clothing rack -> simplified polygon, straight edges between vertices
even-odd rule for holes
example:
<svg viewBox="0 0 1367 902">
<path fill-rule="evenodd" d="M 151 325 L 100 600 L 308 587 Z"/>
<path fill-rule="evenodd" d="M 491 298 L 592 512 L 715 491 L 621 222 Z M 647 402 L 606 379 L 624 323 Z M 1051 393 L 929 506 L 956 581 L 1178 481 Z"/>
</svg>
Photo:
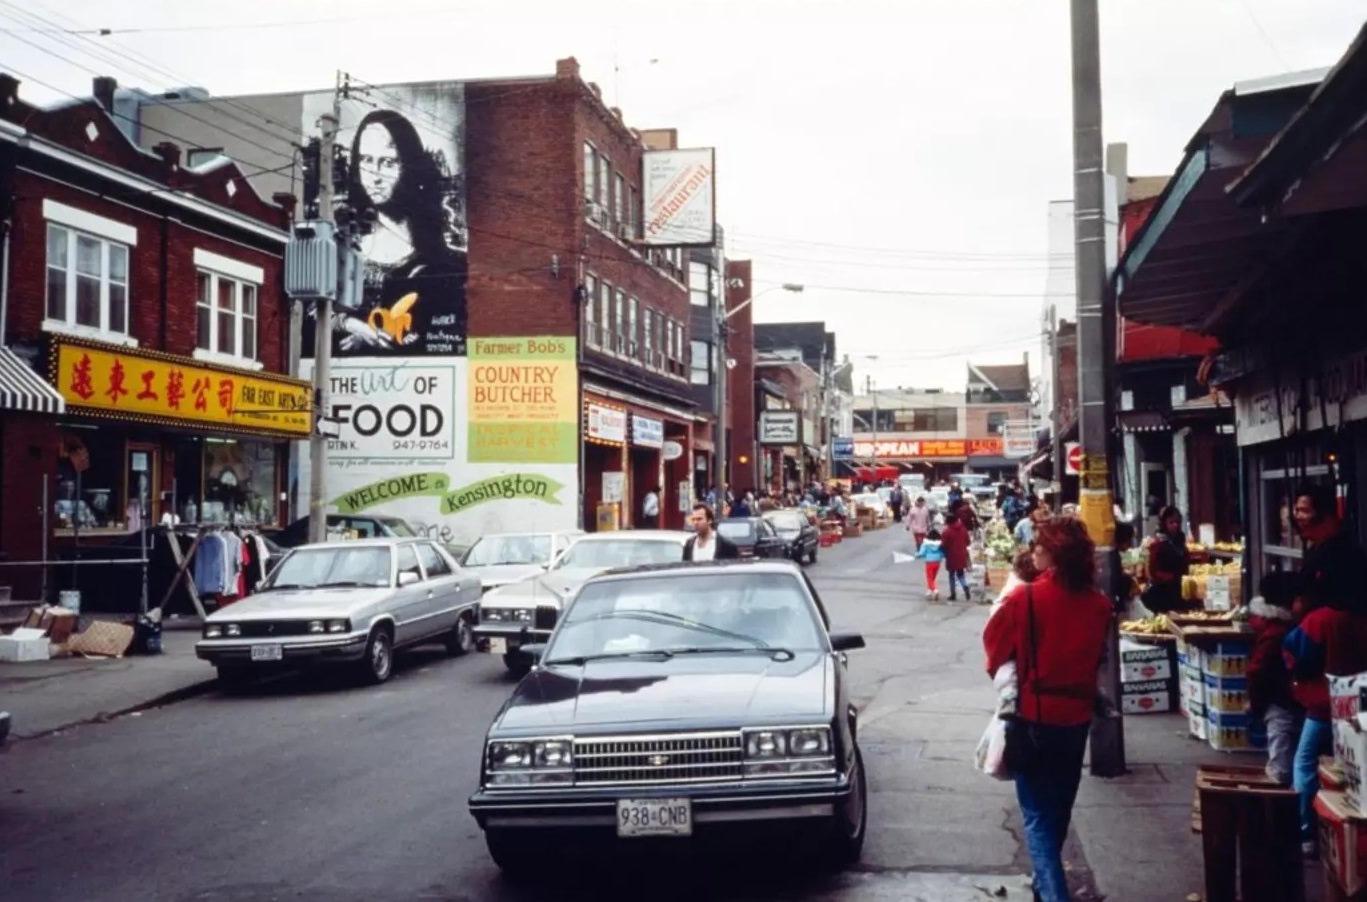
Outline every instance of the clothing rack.
<svg viewBox="0 0 1367 902">
<path fill-rule="evenodd" d="M 227 531 L 245 539 L 256 534 L 256 530 L 231 522 L 227 523 L 218 522 L 178 523 L 156 527 L 167 534 L 172 556 L 177 567 L 177 571 L 158 604 L 158 610 L 164 608 L 182 582 L 199 618 L 207 617 L 207 609 L 190 572 L 190 568 L 205 538 L 215 533 Z M 177 535 L 191 533 L 195 534 L 190 548 L 182 552 Z"/>
</svg>

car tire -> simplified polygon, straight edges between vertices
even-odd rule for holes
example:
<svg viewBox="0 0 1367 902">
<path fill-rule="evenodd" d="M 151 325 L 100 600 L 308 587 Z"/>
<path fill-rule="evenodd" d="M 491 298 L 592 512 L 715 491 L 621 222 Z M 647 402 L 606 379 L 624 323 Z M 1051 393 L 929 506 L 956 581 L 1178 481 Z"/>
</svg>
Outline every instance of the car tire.
<svg viewBox="0 0 1367 902">
<path fill-rule="evenodd" d="M 373 628 L 370 633 L 360 665 L 361 675 L 366 683 L 376 685 L 386 682 L 392 675 L 394 658 L 393 637 L 389 629 L 382 625 Z"/>
<path fill-rule="evenodd" d="M 831 870 L 841 871 L 854 866 L 861 858 L 867 830 L 867 784 L 862 755 L 856 744 L 854 760 L 854 789 L 845 805 L 840 809 L 830 825 L 830 835 L 822 844 L 828 865 Z"/>
<path fill-rule="evenodd" d="M 533 662 L 529 656 L 520 652 L 508 652 L 503 655 L 503 661 L 510 675 L 517 679 L 521 679 L 530 672 Z"/>
<path fill-rule="evenodd" d="M 221 690 L 228 693 L 238 693 L 250 686 L 253 680 L 253 674 L 250 668 L 246 667 L 229 665 L 221 665 L 216 667 L 218 682 Z"/>
<path fill-rule="evenodd" d="M 488 852 L 506 880 L 516 883 L 525 883 L 540 871 L 545 871 L 546 863 L 541 844 L 529 836 L 519 835 L 517 831 L 490 828 L 485 830 L 485 839 Z"/>
<path fill-rule="evenodd" d="M 459 616 L 457 622 L 448 635 L 445 644 L 449 654 L 456 657 L 463 656 L 474 650 L 475 646 L 475 639 L 473 633 L 473 618 L 469 613 L 463 612 Z"/>
</svg>

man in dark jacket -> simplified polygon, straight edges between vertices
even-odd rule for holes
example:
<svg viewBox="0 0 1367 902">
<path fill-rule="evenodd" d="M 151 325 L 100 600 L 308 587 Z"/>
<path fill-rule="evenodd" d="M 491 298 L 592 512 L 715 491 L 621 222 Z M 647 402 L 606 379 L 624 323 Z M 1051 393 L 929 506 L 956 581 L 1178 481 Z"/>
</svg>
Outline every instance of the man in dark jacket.
<svg viewBox="0 0 1367 902">
<path fill-rule="evenodd" d="M 686 542 L 683 551 L 683 561 L 688 562 L 733 559 L 739 559 L 739 548 L 715 530 L 715 515 L 711 508 L 703 503 L 695 506 L 690 518 L 695 533 Z"/>
<path fill-rule="evenodd" d="M 972 601 L 966 573 L 970 565 L 970 550 L 971 539 L 967 529 L 957 513 L 951 513 L 946 518 L 946 524 L 940 539 L 945 558 L 945 564 L 949 575 L 950 601 L 957 601 L 956 592 L 958 586 L 962 586 L 966 601 Z"/>
</svg>

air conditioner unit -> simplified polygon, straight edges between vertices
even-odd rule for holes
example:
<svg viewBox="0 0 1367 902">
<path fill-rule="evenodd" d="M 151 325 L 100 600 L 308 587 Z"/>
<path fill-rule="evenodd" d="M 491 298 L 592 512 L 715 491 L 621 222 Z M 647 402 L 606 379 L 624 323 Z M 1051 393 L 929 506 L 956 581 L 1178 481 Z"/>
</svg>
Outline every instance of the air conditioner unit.
<svg viewBox="0 0 1367 902">
<path fill-rule="evenodd" d="M 631 224 L 623 222 L 619 222 L 617 229 L 617 233 L 619 238 L 624 241 L 629 241 L 633 239 L 633 228 Z"/>
</svg>

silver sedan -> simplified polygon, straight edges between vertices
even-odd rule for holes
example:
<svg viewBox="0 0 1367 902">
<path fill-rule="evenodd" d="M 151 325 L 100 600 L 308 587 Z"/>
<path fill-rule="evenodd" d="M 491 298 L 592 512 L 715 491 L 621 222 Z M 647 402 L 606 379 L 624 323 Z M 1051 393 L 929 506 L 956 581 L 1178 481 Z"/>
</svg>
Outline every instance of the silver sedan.
<svg viewBox="0 0 1367 902">
<path fill-rule="evenodd" d="M 240 683 L 261 671 L 292 665 L 342 663 L 354 665 L 368 682 L 382 683 L 392 675 L 394 650 L 427 642 L 444 642 L 453 654 L 464 654 L 473 648 L 472 629 L 481 592 L 479 577 L 462 569 L 440 544 L 421 538 L 378 538 L 307 545 L 291 550 L 253 595 L 216 611 L 206 619 L 196 654 L 217 667 L 220 680 L 228 684 Z"/>
</svg>

